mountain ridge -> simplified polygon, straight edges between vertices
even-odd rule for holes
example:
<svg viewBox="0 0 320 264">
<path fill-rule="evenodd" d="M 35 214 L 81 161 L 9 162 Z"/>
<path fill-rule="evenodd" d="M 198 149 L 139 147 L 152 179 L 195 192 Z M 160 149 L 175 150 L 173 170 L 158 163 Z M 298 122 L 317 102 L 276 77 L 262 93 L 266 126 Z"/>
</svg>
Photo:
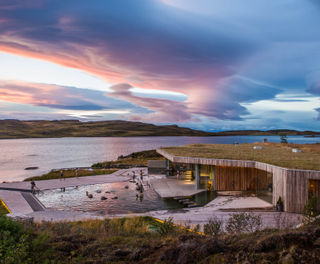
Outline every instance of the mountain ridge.
<svg viewBox="0 0 320 264">
<path fill-rule="evenodd" d="M 140 122 L 127 121 L 121 120 L 96 121 L 84 122 L 77 120 L 55 120 L 51 121 L 43 120 L 31 120 L 25 121 L 10 119 L 6 119 L 4 120 L 0 120 L 0 139 L 29 138 L 71 137 L 123 137 L 146 136 L 225 136 L 248 135 L 279 135 L 283 133 L 290 135 L 297 135 L 320 136 L 320 132 L 312 131 L 300 131 L 287 129 L 269 130 L 265 131 L 257 130 L 236 130 L 216 132 L 210 132 L 192 129 L 175 125 L 157 125 Z"/>
</svg>

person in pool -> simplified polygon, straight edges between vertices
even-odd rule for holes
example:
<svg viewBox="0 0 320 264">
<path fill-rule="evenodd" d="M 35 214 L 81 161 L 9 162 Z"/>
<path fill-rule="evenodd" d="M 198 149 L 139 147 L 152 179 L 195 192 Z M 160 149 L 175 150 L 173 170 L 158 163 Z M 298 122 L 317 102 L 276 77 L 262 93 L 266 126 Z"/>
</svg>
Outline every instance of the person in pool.
<svg viewBox="0 0 320 264">
<path fill-rule="evenodd" d="M 143 173 L 141 169 L 140 172 L 140 180 L 143 181 Z"/>
<path fill-rule="evenodd" d="M 61 181 L 64 177 L 63 170 L 60 170 L 60 179 Z"/>
<path fill-rule="evenodd" d="M 140 191 L 140 196 L 139 194 L 140 202 L 144 201 L 143 200 L 144 196 L 142 191 Z"/>
</svg>

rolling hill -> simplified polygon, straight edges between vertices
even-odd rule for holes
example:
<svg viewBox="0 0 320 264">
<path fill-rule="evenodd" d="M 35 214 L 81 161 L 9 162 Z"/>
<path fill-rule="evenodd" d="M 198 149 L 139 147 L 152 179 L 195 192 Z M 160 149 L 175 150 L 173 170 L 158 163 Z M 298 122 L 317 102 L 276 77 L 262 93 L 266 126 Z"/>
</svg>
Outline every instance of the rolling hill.
<svg viewBox="0 0 320 264">
<path fill-rule="evenodd" d="M 0 120 L 0 139 L 21 138 L 39 138 L 62 137 L 123 137 L 146 136 L 213 136 L 256 135 L 278 135 L 285 132 L 288 135 L 312 135 L 316 136 L 320 135 L 320 132 L 287 130 L 272 130 L 268 131 L 250 130 L 244 130 L 217 132 L 208 132 L 196 130 L 175 125 L 168 125 L 160 126 L 139 122 L 135 122 L 116 120 L 93 122 L 83 122 L 76 120 L 44 121 L 46 120 L 34 121 L 4 120 Z"/>
</svg>

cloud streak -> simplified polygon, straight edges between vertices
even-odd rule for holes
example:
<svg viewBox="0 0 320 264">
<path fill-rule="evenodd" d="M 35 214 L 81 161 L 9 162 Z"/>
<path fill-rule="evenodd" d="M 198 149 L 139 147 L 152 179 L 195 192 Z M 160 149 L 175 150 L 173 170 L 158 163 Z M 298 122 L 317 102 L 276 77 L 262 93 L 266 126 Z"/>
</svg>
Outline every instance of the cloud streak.
<svg viewBox="0 0 320 264">
<path fill-rule="evenodd" d="M 82 89 L 73 87 L 69 87 L 50 84 L 29 83 L 13 81 L 0 81 L 0 100 L 5 101 L 22 104 L 27 104 L 36 106 L 40 106 L 57 109 L 72 110 L 103 110 L 107 109 L 111 110 L 120 109 L 129 109 L 134 108 L 131 104 L 120 100 L 113 99 L 104 95 L 104 92 L 86 89 Z"/>
<path fill-rule="evenodd" d="M 104 1 L 97 0 L 94 5 L 88 0 L 71 0 L 67 1 L 37 0 L 26 1 L 14 0 L 5 0 L 0 2 L 0 51 L 46 60 L 62 65 L 82 70 L 114 84 L 111 88 L 114 92 L 102 95 L 99 91 L 40 84 L 6 84 L 0 83 L 0 95 L 3 100 L 59 109 L 74 110 L 130 109 L 132 115 L 127 118 L 158 122 L 196 122 L 204 118 L 210 122 L 217 120 L 234 121 L 246 121 L 250 114 L 245 105 L 262 100 L 273 100 L 277 95 L 291 91 L 307 92 L 318 97 L 320 75 L 317 71 L 320 66 L 320 33 L 318 29 L 320 22 L 320 9 L 315 9 L 313 1 L 284 1 L 271 3 L 266 0 L 258 1 L 246 0 L 247 6 L 233 0 L 234 7 L 222 0 L 212 1 L 200 0 L 195 7 L 193 1 L 168 0 L 164 1 L 150 0 L 133 1 L 115 0 Z M 168 99 L 144 98 L 135 95 L 129 90 L 134 87 L 173 91 L 185 94 L 188 99 L 183 102 L 176 102 Z"/>
</svg>

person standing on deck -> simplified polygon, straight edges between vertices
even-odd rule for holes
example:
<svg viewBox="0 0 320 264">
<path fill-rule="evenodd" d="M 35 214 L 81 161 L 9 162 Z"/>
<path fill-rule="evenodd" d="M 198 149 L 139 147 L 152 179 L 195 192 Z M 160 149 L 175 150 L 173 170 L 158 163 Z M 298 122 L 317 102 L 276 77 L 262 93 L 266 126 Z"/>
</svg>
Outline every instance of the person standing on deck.
<svg viewBox="0 0 320 264">
<path fill-rule="evenodd" d="M 140 180 L 143 181 L 143 173 L 141 169 L 140 172 Z"/>
<path fill-rule="evenodd" d="M 132 179 L 135 180 L 136 176 L 135 175 L 135 171 L 132 171 L 133 175 Z"/>
<path fill-rule="evenodd" d="M 34 181 L 31 181 L 31 193 L 34 194 L 35 193 L 35 189 L 36 185 Z"/>
</svg>

